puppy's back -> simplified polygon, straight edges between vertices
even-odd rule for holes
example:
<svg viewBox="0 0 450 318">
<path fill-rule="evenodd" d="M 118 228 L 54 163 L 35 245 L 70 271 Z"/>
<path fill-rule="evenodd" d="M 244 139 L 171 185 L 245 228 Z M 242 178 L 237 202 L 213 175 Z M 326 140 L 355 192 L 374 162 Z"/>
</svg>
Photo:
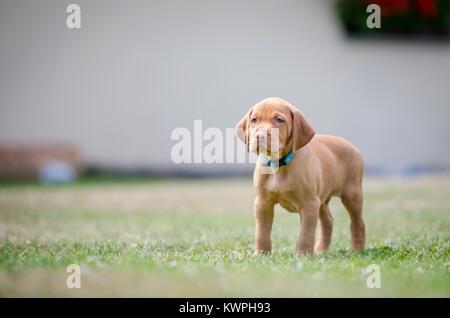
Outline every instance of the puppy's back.
<svg viewBox="0 0 450 318">
<path fill-rule="evenodd" d="M 364 169 L 364 164 L 362 154 L 355 146 L 345 139 L 340 137 L 328 135 L 315 135 L 310 143 L 312 148 L 316 155 L 320 157 L 322 163 L 324 164 L 323 169 L 328 170 L 340 171 L 342 174 L 341 178 L 347 179 L 350 178 L 357 182 L 361 182 Z"/>
</svg>

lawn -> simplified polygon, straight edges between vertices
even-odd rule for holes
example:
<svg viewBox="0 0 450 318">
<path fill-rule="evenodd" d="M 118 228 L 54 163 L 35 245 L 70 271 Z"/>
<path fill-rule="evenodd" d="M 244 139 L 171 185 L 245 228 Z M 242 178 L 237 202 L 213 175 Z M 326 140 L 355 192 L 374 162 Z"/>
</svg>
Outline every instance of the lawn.
<svg viewBox="0 0 450 318">
<path fill-rule="evenodd" d="M 337 198 L 331 200 L 331 210 L 336 222 L 330 251 L 312 257 L 300 256 L 293 253 L 299 229 L 299 216 L 277 207 L 272 238 L 274 251 L 271 255 L 255 258 L 253 254 L 254 221 L 252 212 L 253 190 L 251 179 L 169 180 L 123 182 L 79 182 L 71 185 L 49 186 L 26 184 L 0 185 L 0 297 L 16 296 L 71 297 L 87 296 L 214 297 L 350 297 L 450 297 L 450 177 L 429 177 L 413 179 L 370 179 L 366 181 L 364 213 L 367 227 L 367 251 L 350 253 L 349 217 Z M 81 289 L 69 289 L 66 285 L 66 266 L 78 263 L 81 267 Z M 368 288 L 366 267 L 376 263 L 380 268 L 381 288 Z"/>
</svg>

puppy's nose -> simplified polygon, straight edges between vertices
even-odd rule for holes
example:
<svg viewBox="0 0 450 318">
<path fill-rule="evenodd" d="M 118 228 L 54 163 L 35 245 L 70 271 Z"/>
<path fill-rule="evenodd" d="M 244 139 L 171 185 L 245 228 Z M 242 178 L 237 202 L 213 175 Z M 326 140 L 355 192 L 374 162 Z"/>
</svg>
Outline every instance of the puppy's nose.
<svg viewBox="0 0 450 318">
<path fill-rule="evenodd" d="M 266 144 L 268 139 L 267 136 L 267 132 L 263 130 L 262 132 L 261 130 L 256 132 L 255 136 L 258 144 L 263 145 L 265 145 Z"/>
<path fill-rule="evenodd" d="M 267 133 L 264 131 L 260 131 L 262 130 L 258 131 L 257 131 L 255 135 L 258 141 L 261 140 L 263 140 L 267 138 Z"/>
</svg>

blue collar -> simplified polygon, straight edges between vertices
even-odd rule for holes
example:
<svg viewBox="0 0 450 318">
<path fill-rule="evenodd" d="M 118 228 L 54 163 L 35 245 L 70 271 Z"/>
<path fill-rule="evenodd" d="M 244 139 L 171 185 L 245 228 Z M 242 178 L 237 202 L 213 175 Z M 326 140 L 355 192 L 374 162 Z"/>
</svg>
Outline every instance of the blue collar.
<svg viewBox="0 0 450 318">
<path fill-rule="evenodd" d="M 295 154 L 291 154 L 293 153 L 291 152 L 284 157 L 277 161 L 268 160 L 262 153 L 259 154 L 259 158 L 260 158 L 262 162 L 268 166 L 273 167 L 280 167 L 286 165 L 294 158 Z"/>
</svg>

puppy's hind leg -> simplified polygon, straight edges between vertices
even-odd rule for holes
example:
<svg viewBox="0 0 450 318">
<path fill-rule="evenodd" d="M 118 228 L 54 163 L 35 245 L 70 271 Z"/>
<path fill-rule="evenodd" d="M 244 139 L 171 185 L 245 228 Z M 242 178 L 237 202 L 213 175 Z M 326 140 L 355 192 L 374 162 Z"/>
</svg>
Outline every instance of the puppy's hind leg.
<svg viewBox="0 0 450 318">
<path fill-rule="evenodd" d="M 350 216 L 351 222 L 351 240 L 352 250 L 364 249 L 365 247 L 366 236 L 365 231 L 365 223 L 363 219 L 362 213 L 363 201 L 363 195 L 361 187 L 351 187 L 344 192 L 341 198 L 342 202 L 347 210 Z"/>
<path fill-rule="evenodd" d="M 328 201 L 320 206 L 319 217 L 319 231 L 318 240 L 315 246 L 315 253 L 319 253 L 327 249 L 331 242 L 332 236 L 333 224 L 334 220 L 329 210 Z"/>
</svg>

